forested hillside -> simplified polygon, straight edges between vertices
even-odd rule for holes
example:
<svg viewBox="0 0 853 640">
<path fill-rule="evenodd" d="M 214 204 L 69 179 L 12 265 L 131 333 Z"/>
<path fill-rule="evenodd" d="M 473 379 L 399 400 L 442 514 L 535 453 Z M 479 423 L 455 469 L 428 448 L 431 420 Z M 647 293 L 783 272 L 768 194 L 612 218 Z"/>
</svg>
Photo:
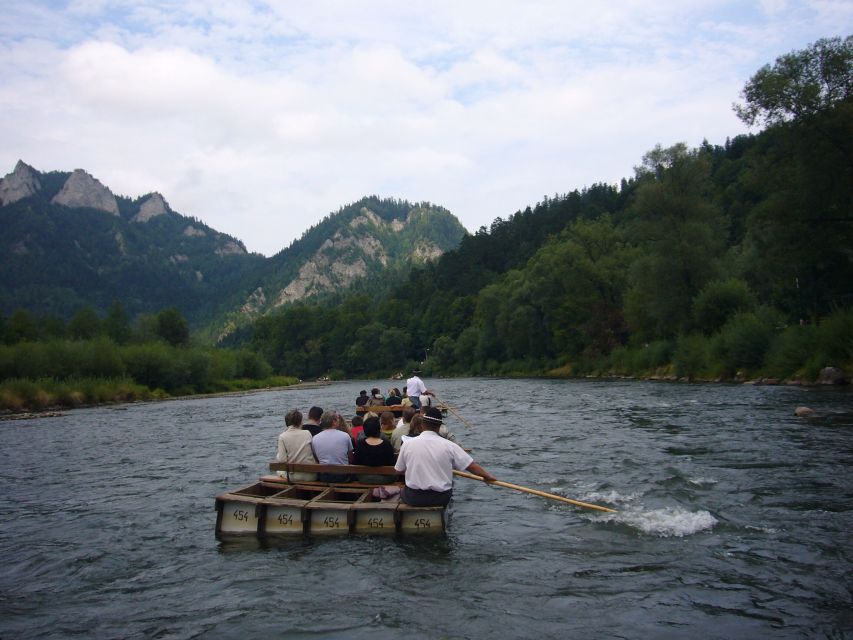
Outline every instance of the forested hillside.
<svg viewBox="0 0 853 640">
<path fill-rule="evenodd" d="M 413 204 L 407 201 L 370 196 L 345 206 L 310 228 L 289 246 L 263 263 L 226 302 L 227 313 L 212 320 L 210 334 L 220 345 L 239 341 L 242 334 L 240 330 L 250 324 L 254 319 L 291 303 L 313 299 L 327 304 L 338 300 L 344 292 L 365 291 L 375 294 L 389 290 L 387 283 L 404 280 L 413 266 L 419 266 L 458 246 L 467 231 L 447 209 L 428 203 Z"/>
<path fill-rule="evenodd" d="M 247 253 L 240 240 L 214 230 L 197 219 L 174 213 L 158 193 L 134 199 L 114 195 L 85 172 L 39 172 L 19 161 L 14 173 L 3 179 L 4 187 L 22 175 L 32 183 L 30 188 L 0 202 L 0 274 L 0 311 L 9 314 L 21 307 L 37 314 L 53 314 L 66 320 L 86 305 L 104 312 L 115 300 L 120 300 L 131 317 L 175 306 L 195 325 L 215 315 L 223 302 L 221 292 L 232 290 L 264 262 L 263 256 Z M 92 197 L 86 202 L 56 200 L 73 175 L 87 176 Z"/>
<path fill-rule="evenodd" d="M 823 366 L 849 367 L 853 359 L 853 203 L 853 37 L 820 41 L 764 67 L 747 83 L 736 111 L 745 122 L 766 126 L 759 134 L 736 137 L 719 146 L 704 141 L 697 149 L 680 144 L 649 150 L 631 177 L 617 187 L 603 184 L 554 196 L 464 238 L 458 249 L 413 272 L 405 283 L 383 298 L 352 296 L 336 308 L 326 305 L 296 305 L 256 323 L 250 339 L 275 368 L 304 377 L 323 374 L 348 375 L 389 372 L 422 360 L 430 374 L 493 374 L 530 373 L 671 375 L 696 378 L 769 377 L 814 379 Z"/>
</svg>

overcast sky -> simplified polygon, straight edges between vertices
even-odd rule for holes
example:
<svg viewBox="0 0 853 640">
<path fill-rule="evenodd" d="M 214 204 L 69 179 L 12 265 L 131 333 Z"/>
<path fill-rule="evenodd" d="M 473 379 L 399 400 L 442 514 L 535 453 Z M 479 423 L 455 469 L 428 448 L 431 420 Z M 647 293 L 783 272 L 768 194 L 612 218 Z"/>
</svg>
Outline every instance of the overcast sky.
<svg viewBox="0 0 853 640">
<path fill-rule="evenodd" d="M 470 231 L 553 194 L 628 177 L 653 145 L 717 143 L 747 130 L 731 111 L 745 82 L 761 66 L 824 37 L 853 34 L 853 0 L 732 2 L 719 0 L 491 1 L 334 1 L 288 2 L 179 0 L 46 2 L 5 0 L 0 28 L 0 175 L 11 171 L 19 158 L 42 171 L 85 169 L 118 194 L 134 197 L 159 190 L 175 210 L 243 240 L 249 250 L 271 255 L 282 249 L 327 214 L 365 195 L 425 200 L 447 207 Z"/>
</svg>

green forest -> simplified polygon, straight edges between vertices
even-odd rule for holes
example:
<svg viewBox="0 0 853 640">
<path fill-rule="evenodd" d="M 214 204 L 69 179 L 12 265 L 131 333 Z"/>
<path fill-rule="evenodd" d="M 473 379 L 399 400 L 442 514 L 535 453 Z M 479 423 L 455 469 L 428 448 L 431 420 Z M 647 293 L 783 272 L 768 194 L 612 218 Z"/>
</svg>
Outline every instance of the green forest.
<svg viewBox="0 0 853 640">
<path fill-rule="evenodd" d="M 114 302 L 103 318 L 91 307 L 81 308 L 67 324 L 56 315 L 37 316 L 26 310 L 18 309 L 8 317 L 0 316 L 0 410 L 16 411 L 165 398 L 192 394 L 232 391 L 295 384 L 297 379 L 273 375 L 272 367 L 256 353 L 247 349 L 226 349 L 194 344 L 186 321 L 177 309 L 170 308 L 155 314 L 140 315 L 132 325 L 120 302 Z"/>
<path fill-rule="evenodd" d="M 420 363 L 429 375 L 482 375 L 659 376 L 703 380 L 762 378 L 814 380 L 823 366 L 850 368 L 853 361 L 853 220 L 851 187 L 853 174 L 853 37 L 821 40 L 763 67 L 747 83 L 735 111 L 746 124 L 764 127 L 760 132 L 694 148 L 681 144 L 651 149 L 620 186 L 600 184 L 550 197 L 463 239 L 459 248 L 377 295 L 354 294 L 337 304 L 298 304 L 260 319 L 238 339 L 260 352 L 273 368 L 305 377 L 383 375 Z"/>
</svg>

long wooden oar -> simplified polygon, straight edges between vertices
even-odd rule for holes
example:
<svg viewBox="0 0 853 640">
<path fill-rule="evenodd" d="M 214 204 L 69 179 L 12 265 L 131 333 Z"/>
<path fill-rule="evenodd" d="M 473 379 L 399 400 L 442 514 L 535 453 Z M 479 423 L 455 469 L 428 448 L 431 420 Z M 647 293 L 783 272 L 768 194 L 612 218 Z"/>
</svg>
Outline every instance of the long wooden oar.
<svg viewBox="0 0 853 640">
<path fill-rule="evenodd" d="M 616 513 L 615 509 L 605 507 L 589 503 L 578 501 L 554 494 L 498 480 L 493 482 L 486 483 L 536 495 L 541 497 L 563 502 L 577 506 L 607 512 Z M 454 469 L 453 473 L 458 476 L 485 482 L 483 478 L 477 475 Z"/>
<path fill-rule="evenodd" d="M 474 428 L 474 425 L 467 420 L 451 405 L 442 399 L 436 398 L 439 403 L 445 407 L 455 416 L 468 428 Z"/>
</svg>

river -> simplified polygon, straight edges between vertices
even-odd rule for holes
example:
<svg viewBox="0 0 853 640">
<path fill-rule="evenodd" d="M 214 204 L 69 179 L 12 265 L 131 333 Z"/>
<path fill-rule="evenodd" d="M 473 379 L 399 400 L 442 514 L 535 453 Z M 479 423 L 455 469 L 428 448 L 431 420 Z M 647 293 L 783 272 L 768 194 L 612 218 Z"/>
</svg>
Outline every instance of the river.
<svg viewBox="0 0 853 640">
<path fill-rule="evenodd" d="M 345 538 L 220 542 L 214 536 L 216 494 L 248 484 L 266 471 L 288 407 L 331 406 L 350 416 L 358 390 L 376 385 L 374 381 L 339 383 L 324 387 L 76 410 L 60 417 L 0 422 L 0 638 L 371 638 L 853 638 L 851 562 L 853 521 L 853 393 L 848 389 L 589 381 L 463 379 L 426 381 L 473 425 L 471 429 L 450 417 L 447 423 L 479 463 L 503 480 L 617 508 L 617 514 L 594 512 L 458 478 L 447 535 L 439 538 Z M 800 404 L 817 410 L 817 417 L 802 420 L 792 414 Z"/>
</svg>

